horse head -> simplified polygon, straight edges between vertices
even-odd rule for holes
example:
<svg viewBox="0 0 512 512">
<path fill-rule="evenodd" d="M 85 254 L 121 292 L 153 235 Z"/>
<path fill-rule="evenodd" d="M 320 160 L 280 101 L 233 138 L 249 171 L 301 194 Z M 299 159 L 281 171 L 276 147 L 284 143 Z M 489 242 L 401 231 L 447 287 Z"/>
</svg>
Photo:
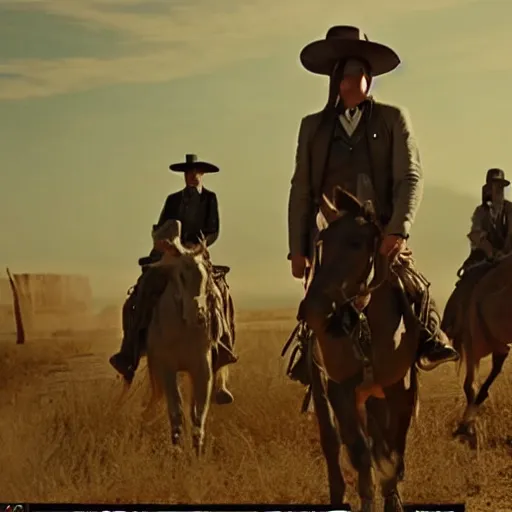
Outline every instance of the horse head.
<svg viewBox="0 0 512 512">
<path fill-rule="evenodd" d="M 361 299 L 366 298 L 363 302 L 366 306 L 377 275 L 383 275 L 379 263 L 385 264 L 378 251 L 382 233 L 372 202 L 363 203 L 344 189 L 336 187 L 332 201 L 324 195 L 321 211 L 327 223 L 326 227 L 320 232 L 316 245 L 312 277 L 300 308 L 300 316 L 312 327 L 320 321 L 324 322 L 325 318 L 333 312 L 333 304 L 339 309 L 347 305 L 360 309 Z M 368 283 L 374 273 L 373 283 Z"/>
<path fill-rule="evenodd" d="M 206 315 L 206 300 L 208 283 L 212 272 L 209 254 L 204 238 L 192 247 L 187 247 L 181 243 L 181 224 L 179 220 L 170 219 L 166 221 L 163 225 L 154 229 L 152 235 L 156 246 L 163 251 L 162 258 L 153 266 L 163 266 L 169 269 L 168 274 L 175 298 L 182 304 L 185 319 L 188 323 L 193 319 L 201 318 Z"/>
</svg>

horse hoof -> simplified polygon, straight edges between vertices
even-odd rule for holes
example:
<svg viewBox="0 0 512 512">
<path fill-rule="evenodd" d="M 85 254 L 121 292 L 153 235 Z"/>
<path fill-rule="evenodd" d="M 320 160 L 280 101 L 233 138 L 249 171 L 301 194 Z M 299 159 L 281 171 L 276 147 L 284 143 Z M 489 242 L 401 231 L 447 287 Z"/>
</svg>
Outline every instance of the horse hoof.
<svg viewBox="0 0 512 512">
<path fill-rule="evenodd" d="M 397 492 L 395 492 L 385 498 L 384 503 L 384 512 L 404 512 L 403 504 L 399 495 Z"/>
<path fill-rule="evenodd" d="M 397 469 L 397 478 L 398 482 L 403 482 L 405 477 L 405 464 L 403 460 L 403 458 L 399 463 Z"/>
<path fill-rule="evenodd" d="M 171 440 L 173 445 L 176 446 L 180 444 L 181 437 L 181 433 L 179 432 L 172 432 L 171 436 Z"/>
<path fill-rule="evenodd" d="M 204 443 L 198 439 L 194 438 L 193 441 L 193 446 L 196 457 L 202 457 L 204 454 Z"/>
<path fill-rule="evenodd" d="M 219 390 L 215 393 L 215 400 L 216 404 L 220 405 L 224 405 L 233 403 L 234 399 L 233 395 L 228 390 L 223 389 Z"/>
<path fill-rule="evenodd" d="M 470 424 L 461 423 L 458 427 L 453 433 L 453 437 L 459 438 L 460 441 L 468 444 L 471 449 L 476 449 L 478 444 L 476 430 L 474 425 Z"/>
<path fill-rule="evenodd" d="M 375 512 L 375 505 L 373 501 L 367 500 L 363 500 L 361 504 L 361 507 L 360 512 Z"/>
</svg>

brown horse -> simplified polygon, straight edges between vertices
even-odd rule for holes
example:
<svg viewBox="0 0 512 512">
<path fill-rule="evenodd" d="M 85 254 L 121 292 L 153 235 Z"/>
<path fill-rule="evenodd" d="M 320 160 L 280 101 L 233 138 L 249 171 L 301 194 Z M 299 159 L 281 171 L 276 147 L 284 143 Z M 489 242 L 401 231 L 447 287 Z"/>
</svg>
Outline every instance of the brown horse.
<svg viewBox="0 0 512 512">
<path fill-rule="evenodd" d="M 298 314 L 313 332 L 312 342 L 308 343 L 313 402 L 319 426 L 320 440 L 327 465 L 331 504 L 343 504 L 345 485 L 339 460 L 340 440 L 347 447 L 352 464 L 359 474 L 358 490 L 363 511 L 373 511 L 375 488 L 373 462 L 381 471 L 381 492 L 385 502 L 385 511 L 400 512 L 403 508 L 397 486 L 404 476 L 404 457 L 407 433 L 417 405 L 417 379 L 415 361 L 419 340 L 419 328 L 404 291 L 389 280 L 389 259 L 379 256 L 378 249 L 382 234 L 371 205 L 362 205 L 355 197 L 337 188 L 333 204 L 325 196 L 322 211 L 328 223 L 318 239 L 312 275 Z M 407 373 L 411 384 L 406 386 Z"/>
<path fill-rule="evenodd" d="M 463 387 L 467 402 L 463 417 L 453 435 L 468 442 L 473 449 L 477 447 L 477 436 L 475 421 L 479 406 L 487 399 L 490 387 L 501 371 L 509 353 L 512 339 L 512 254 L 493 264 L 483 263 L 470 270 L 457 284 L 445 307 L 442 322 L 442 328 L 453 341 L 453 345 L 461 355 L 466 367 L 466 373 Z M 477 392 L 475 384 L 481 358 L 492 355 L 492 368 L 488 377 Z"/>
</svg>

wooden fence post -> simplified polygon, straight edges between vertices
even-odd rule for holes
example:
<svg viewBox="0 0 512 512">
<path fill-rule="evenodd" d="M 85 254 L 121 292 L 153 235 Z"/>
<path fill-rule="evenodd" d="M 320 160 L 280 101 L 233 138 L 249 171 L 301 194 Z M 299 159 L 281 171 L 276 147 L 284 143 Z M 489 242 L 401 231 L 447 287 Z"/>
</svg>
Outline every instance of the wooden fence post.
<svg viewBox="0 0 512 512">
<path fill-rule="evenodd" d="M 8 268 L 5 269 L 7 273 L 13 298 L 13 306 L 16 328 L 16 344 L 25 344 L 25 333 L 21 311 L 19 296 L 14 280 Z"/>
</svg>

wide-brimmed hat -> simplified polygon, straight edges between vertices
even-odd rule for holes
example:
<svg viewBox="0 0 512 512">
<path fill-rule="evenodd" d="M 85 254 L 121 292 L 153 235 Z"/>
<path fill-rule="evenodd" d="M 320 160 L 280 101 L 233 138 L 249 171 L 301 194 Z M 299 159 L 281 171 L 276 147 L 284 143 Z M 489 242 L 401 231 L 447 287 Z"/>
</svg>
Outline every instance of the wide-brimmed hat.
<svg viewBox="0 0 512 512">
<path fill-rule="evenodd" d="M 510 185 L 510 181 L 506 179 L 504 171 L 498 168 L 492 168 L 487 171 L 486 178 L 486 184 L 495 183 L 499 183 L 506 187 Z"/>
<path fill-rule="evenodd" d="M 205 173 L 215 173 L 219 172 L 219 168 L 216 166 L 210 163 L 202 161 L 199 161 L 197 155 L 193 154 L 186 154 L 185 158 L 185 162 L 176 163 L 169 166 L 169 169 L 175 172 L 185 172 L 194 170 L 198 172 Z"/>
<path fill-rule="evenodd" d="M 369 40 L 367 36 L 359 28 L 352 26 L 333 26 L 328 31 L 325 39 L 314 41 L 305 46 L 301 52 L 300 59 L 303 66 L 312 73 L 330 76 L 337 62 L 341 60 L 353 58 L 366 61 L 371 68 L 372 76 L 382 75 L 395 69 L 400 63 L 400 58 L 392 49 L 384 45 Z"/>
</svg>

